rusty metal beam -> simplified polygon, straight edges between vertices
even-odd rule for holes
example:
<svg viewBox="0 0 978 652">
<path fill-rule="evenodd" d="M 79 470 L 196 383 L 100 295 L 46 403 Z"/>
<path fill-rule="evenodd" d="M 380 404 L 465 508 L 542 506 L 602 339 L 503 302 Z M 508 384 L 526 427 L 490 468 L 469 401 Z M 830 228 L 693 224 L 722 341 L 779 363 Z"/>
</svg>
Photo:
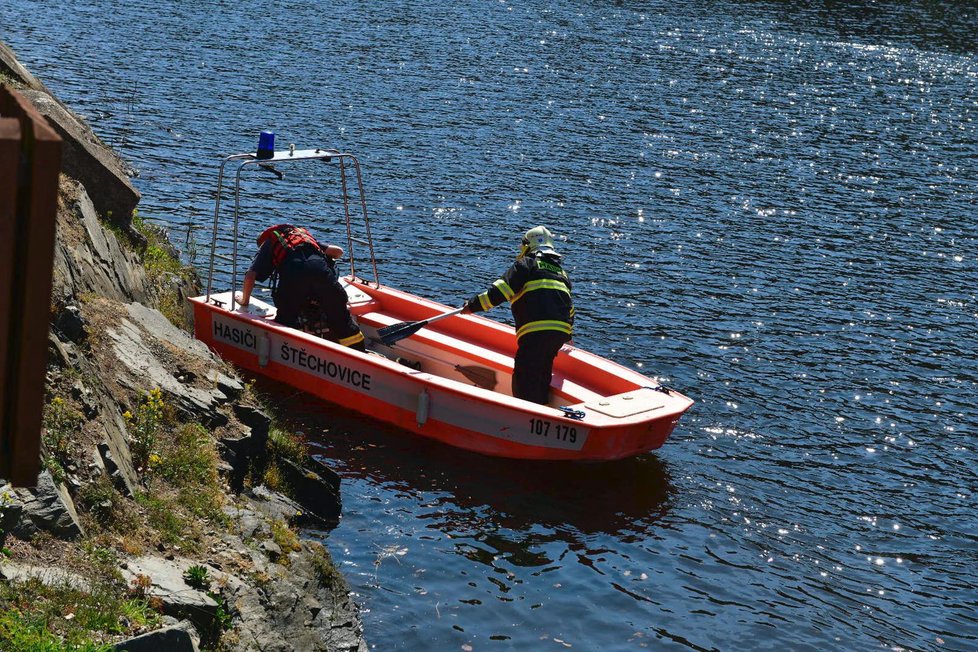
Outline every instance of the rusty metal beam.
<svg viewBox="0 0 978 652">
<path fill-rule="evenodd" d="M 15 118 L 0 118 L 0 424 L 6 424 L 6 388 L 8 372 L 7 351 L 12 310 L 12 280 L 14 276 L 14 255 L 17 185 L 21 134 L 20 121 Z M 6 437 L 5 427 L 0 438 L 0 477 L 8 477 L 6 460 L 12 459 L 11 441 Z"/>
<path fill-rule="evenodd" d="M 15 197 L 12 221 L 8 219 L 9 210 L 0 209 L 4 223 L 0 228 L 4 250 L 11 249 L 12 272 L 0 281 L 9 287 L 1 292 L 7 297 L 8 310 L 0 316 L 7 324 L 2 328 L 5 336 L 0 342 L 1 372 L 5 375 L 0 396 L 0 474 L 16 486 L 35 486 L 40 468 L 39 458 L 50 311 L 50 301 L 59 176 L 61 166 L 62 140 L 27 100 L 9 88 L 0 88 L 0 117 L 17 119 L 20 126 L 20 139 L 14 173 L 1 176 L 4 188 L 0 193 L 0 201 L 10 196 L 12 184 Z M 11 155 L 5 142 L 5 153 L 0 154 L 0 160 L 7 161 Z"/>
</svg>

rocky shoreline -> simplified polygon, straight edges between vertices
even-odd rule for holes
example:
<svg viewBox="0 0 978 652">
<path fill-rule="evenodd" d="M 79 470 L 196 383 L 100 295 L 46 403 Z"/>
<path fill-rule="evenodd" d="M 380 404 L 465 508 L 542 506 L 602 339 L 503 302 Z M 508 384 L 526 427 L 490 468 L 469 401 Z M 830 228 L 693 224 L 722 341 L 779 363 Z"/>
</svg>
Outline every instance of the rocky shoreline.
<svg viewBox="0 0 978 652">
<path fill-rule="evenodd" d="M 43 444 L 44 470 L 36 488 L 13 488 L 0 481 L 0 620 L 22 634 L 21 645 L 31 636 L 84 642 L 87 650 L 168 650 L 366 651 L 361 621 L 348 586 L 320 542 L 302 537 L 303 527 L 328 531 L 340 516 L 339 477 L 303 454 L 301 442 L 282 434 L 247 384 L 185 329 L 190 320 L 186 297 L 198 293 L 196 275 L 175 263 L 164 232 L 133 218 L 140 199 L 124 162 L 98 139 L 88 126 L 24 68 L 11 50 L 0 42 L 0 80 L 28 98 L 65 140 L 59 196 Z M 102 591 L 120 602 L 122 615 L 79 629 L 85 599 Z M 67 603 L 42 613 L 55 594 L 72 596 Z"/>
</svg>

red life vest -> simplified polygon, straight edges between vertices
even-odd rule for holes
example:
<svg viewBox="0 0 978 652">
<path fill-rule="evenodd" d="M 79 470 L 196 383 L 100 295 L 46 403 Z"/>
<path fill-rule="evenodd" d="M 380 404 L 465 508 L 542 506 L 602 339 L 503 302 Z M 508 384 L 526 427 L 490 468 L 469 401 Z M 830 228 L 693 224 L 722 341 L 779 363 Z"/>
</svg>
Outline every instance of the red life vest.
<svg viewBox="0 0 978 652">
<path fill-rule="evenodd" d="M 276 269 L 289 253 L 306 244 L 314 246 L 318 251 L 322 252 L 321 245 L 303 228 L 288 224 L 280 224 L 267 228 L 257 239 L 258 246 L 262 246 L 269 238 L 273 238 L 273 245 L 272 262 Z"/>
</svg>

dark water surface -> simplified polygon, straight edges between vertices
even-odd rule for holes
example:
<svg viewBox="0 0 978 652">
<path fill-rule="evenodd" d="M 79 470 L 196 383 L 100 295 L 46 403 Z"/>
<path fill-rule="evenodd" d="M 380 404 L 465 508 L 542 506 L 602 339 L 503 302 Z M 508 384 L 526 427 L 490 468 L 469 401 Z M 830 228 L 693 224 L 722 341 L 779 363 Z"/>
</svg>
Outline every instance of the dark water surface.
<svg viewBox="0 0 978 652">
<path fill-rule="evenodd" d="M 71 3 L 4 0 L 0 5 L 0 38 L 138 170 L 142 216 L 173 225 L 173 239 L 186 242 L 187 225 L 210 223 L 218 158 L 254 149 L 259 129 L 274 129 L 283 145 L 339 147 L 361 157 L 384 282 L 454 305 L 497 277 L 515 254 L 519 232 L 543 222 L 560 235 L 578 306 L 577 344 L 662 379 L 698 401 L 658 453 L 614 464 L 542 465 L 486 459 L 422 441 L 276 387 L 265 387 L 343 476 L 344 519 L 326 539 L 363 605 L 367 638 L 376 650 L 978 650 L 978 535 L 976 463 L 978 287 L 978 10 L 973 2 L 794 2 L 714 0 L 666 2 L 206 2 L 77 0 Z M 304 171 L 279 182 L 259 177 L 248 190 L 275 207 L 244 213 L 251 236 L 272 218 L 339 226 L 336 200 L 301 189 Z M 243 241 L 240 265 L 254 250 Z"/>
</svg>

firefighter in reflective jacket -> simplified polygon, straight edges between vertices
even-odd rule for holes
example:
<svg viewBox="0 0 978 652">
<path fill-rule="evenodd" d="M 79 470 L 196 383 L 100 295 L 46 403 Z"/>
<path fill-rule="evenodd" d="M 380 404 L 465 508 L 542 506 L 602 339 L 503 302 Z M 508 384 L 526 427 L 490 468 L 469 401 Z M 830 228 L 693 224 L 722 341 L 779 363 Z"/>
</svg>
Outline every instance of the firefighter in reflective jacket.
<svg viewBox="0 0 978 652">
<path fill-rule="evenodd" d="M 275 279 L 272 296 L 277 309 L 275 321 L 286 326 L 298 327 L 300 313 L 310 300 L 316 300 L 324 311 L 330 334 L 339 344 L 365 351 L 364 337 L 349 311 L 346 292 L 338 281 L 334 260 L 343 254 L 342 248 L 332 245 L 324 248 L 303 228 L 288 224 L 279 224 L 265 230 L 257 239 L 259 250 L 245 275 L 242 291 L 236 300 L 243 306 L 247 306 L 256 281 L 263 282 L 274 275 Z"/>
<path fill-rule="evenodd" d="M 518 345 L 514 361 L 513 396 L 545 405 L 548 401 L 554 359 L 563 344 L 571 340 L 574 311 L 571 296 L 571 283 L 560 263 L 561 256 L 554 250 L 552 234 L 543 225 L 526 231 L 518 259 L 488 290 L 470 299 L 465 306 L 463 313 L 486 311 L 506 301 L 510 302 L 515 323 Z"/>
</svg>

